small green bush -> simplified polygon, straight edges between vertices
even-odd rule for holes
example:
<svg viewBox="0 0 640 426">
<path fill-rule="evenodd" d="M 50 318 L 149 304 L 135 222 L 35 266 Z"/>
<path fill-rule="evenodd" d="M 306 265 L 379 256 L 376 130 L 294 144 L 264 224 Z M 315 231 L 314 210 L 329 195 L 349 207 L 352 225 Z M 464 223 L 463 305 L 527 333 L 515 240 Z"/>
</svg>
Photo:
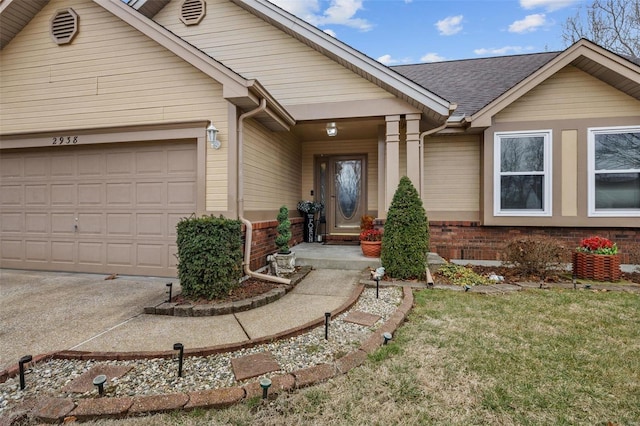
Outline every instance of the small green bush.
<svg viewBox="0 0 640 426">
<path fill-rule="evenodd" d="M 517 238 L 508 242 L 503 253 L 503 264 L 514 267 L 520 274 L 527 275 L 535 275 L 544 278 L 548 273 L 557 271 L 563 268 L 563 262 L 568 261 L 566 248 L 557 241 L 551 238 L 544 236 L 532 236 L 530 237 Z"/>
<path fill-rule="evenodd" d="M 289 246 L 289 242 L 292 236 L 291 227 L 291 223 L 288 217 L 288 208 L 284 205 L 280 207 L 277 217 L 278 224 L 277 229 L 278 234 L 275 240 L 275 243 L 278 249 L 278 253 L 284 254 L 288 254 L 290 251 Z"/>
<path fill-rule="evenodd" d="M 452 263 L 446 263 L 438 268 L 438 274 L 442 275 L 450 284 L 461 286 L 470 285 L 468 286 L 483 285 L 489 285 L 493 283 L 490 279 L 482 276 L 473 271 L 473 270 L 463 266 Z"/>
<path fill-rule="evenodd" d="M 381 262 L 385 269 L 385 273 L 396 279 L 424 279 L 426 274 L 427 258 L 429 247 L 429 233 L 427 217 L 421 200 L 415 188 L 408 177 L 402 176 L 389 209 L 382 240 Z"/>
<path fill-rule="evenodd" d="M 242 252 L 241 221 L 221 217 L 206 216 L 199 218 L 192 217 L 183 219 L 177 224 L 178 268 L 178 276 L 180 280 L 183 295 L 193 298 L 205 297 L 211 299 L 227 296 L 231 290 L 239 285 L 239 281 L 242 276 Z"/>
</svg>

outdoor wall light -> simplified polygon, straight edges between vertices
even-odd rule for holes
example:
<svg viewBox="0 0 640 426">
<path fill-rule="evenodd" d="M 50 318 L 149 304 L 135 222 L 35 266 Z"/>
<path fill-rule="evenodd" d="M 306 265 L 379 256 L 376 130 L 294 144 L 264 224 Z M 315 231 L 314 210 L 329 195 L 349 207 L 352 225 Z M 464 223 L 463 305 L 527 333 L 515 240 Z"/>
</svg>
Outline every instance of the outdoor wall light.
<svg viewBox="0 0 640 426">
<path fill-rule="evenodd" d="M 392 338 L 392 334 L 389 332 L 384 332 L 382 336 L 384 340 L 383 344 L 385 345 L 389 344 L 388 343 Z"/>
<path fill-rule="evenodd" d="M 272 381 L 268 378 L 261 378 L 260 381 L 260 385 L 263 391 L 262 396 L 263 399 L 267 399 L 268 395 L 268 390 L 272 383 Z"/>
<path fill-rule="evenodd" d="M 337 127 L 335 122 L 329 122 L 328 124 L 327 122 L 326 129 L 327 135 L 330 137 L 334 137 L 337 135 L 338 131 Z"/>
<path fill-rule="evenodd" d="M 24 365 L 32 361 L 32 356 L 30 355 L 25 355 L 19 359 L 19 363 L 20 389 L 23 390 L 25 389 L 25 372 Z"/>
<path fill-rule="evenodd" d="M 221 142 L 217 139 L 218 130 L 211 121 L 209 126 L 208 126 L 206 130 L 207 134 L 207 138 L 210 144 L 211 148 L 218 150 L 221 146 Z"/>
<path fill-rule="evenodd" d="M 173 345 L 173 349 L 179 351 L 178 357 L 179 359 L 178 373 L 178 377 L 182 377 L 183 358 L 184 350 L 184 345 L 181 343 L 176 343 Z"/>
<path fill-rule="evenodd" d="M 98 375 L 93 379 L 93 383 L 95 387 L 96 385 L 98 389 L 99 396 L 103 396 L 104 392 L 104 384 L 105 384 L 107 380 L 107 376 L 105 375 Z"/>
</svg>

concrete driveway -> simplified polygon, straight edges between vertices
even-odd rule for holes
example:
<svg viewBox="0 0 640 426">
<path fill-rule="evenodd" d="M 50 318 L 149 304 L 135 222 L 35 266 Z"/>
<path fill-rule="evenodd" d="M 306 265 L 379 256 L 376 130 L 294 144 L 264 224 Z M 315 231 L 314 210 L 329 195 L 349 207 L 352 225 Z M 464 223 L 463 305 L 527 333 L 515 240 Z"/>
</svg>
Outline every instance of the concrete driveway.
<svg viewBox="0 0 640 426">
<path fill-rule="evenodd" d="M 160 303 L 166 299 L 166 282 L 174 282 L 174 293 L 180 290 L 178 279 L 123 276 L 113 280 L 105 280 L 105 275 L 27 271 L 0 269 L 0 370 L 16 363 L 21 356 L 29 354 L 35 355 L 56 350 L 73 349 L 103 333 L 142 314 L 144 307 Z"/>
</svg>

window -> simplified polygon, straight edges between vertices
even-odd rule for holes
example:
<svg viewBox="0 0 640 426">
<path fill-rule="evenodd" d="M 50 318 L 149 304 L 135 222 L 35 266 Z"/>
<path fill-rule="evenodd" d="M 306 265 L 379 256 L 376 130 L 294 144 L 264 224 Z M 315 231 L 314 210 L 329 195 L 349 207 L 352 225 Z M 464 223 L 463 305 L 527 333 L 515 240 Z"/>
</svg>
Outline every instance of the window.
<svg viewBox="0 0 640 426">
<path fill-rule="evenodd" d="M 617 127 L 613 128 L 588 128 L 589 184 L 589 216 L 640 216 L 640 127 Z"/>
<path fill-rule="evenodd" d="M 494 216 L 551 216 L 551 130 L 524 132 L 496 133 L 494 141 Z"/>
</svg>

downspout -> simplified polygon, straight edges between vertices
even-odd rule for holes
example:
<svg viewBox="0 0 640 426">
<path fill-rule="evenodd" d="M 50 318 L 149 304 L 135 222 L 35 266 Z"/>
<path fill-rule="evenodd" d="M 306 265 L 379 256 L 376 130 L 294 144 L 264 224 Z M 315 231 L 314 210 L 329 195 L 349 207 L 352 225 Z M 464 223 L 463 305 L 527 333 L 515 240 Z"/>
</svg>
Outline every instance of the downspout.
<svg viewBox="0 0 640 426">
<path fill-rule="evenodd" d="M 245 226 L 246 233 L 245 240 L 245 246 L 243 264 L 244 273 L 251 277 L 283 284 L 290 284 L 292 280 L 251 271 L 250 267 L 252 236 L 252 223 L 244 217 L 244 187 L 243 164 L 243 132 L 244 120 L 261 112 L 266 109 L 266 99 L 262 98 L 258 107 L 250 111 L 241 114 L 238 120 L 237 133 L 238 131 L 238 152 L 237 156 L 238 160 L 238 192 L 237 196 L 238 204 L 238 217 Z"/>
</svg>

